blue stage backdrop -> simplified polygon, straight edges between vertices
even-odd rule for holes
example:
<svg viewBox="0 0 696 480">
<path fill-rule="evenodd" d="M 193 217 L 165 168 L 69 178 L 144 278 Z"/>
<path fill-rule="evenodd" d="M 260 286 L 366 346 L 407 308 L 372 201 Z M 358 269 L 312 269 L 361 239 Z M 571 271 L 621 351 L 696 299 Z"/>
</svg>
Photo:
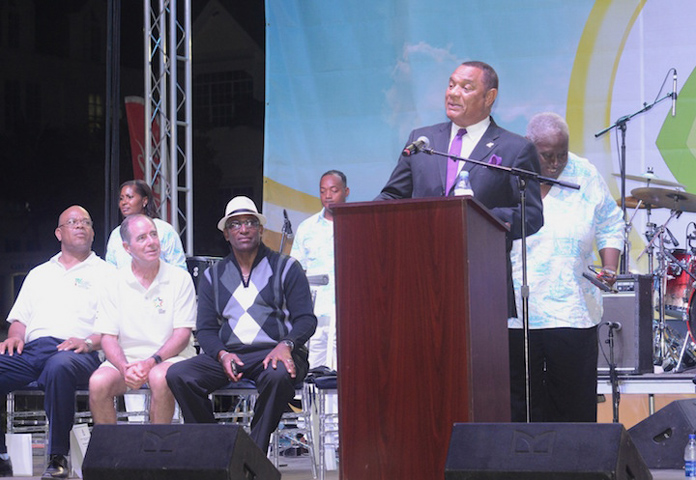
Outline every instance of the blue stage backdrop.
<svg viewBox="0 0 696 480">
<path fill-rule="evenodd" d="M 677 116 L 672 117 L 669 99 L 632 118 L 626 127 L 627 174 L 641 175 L 651 168 L 658 177 L 683 184 L 687 192 L 696 193 L 696 79 L 694 75 L 696 37 L 693 33 L 696 4 L 689 0 L 655 1 L 621 0 L 530 1 L 504 0 L 380 0 L 266 0 L 267 25 L 265 158 L 264 163 L 264 212 L 269 218 L 269 234 L 280 231 L 283 209 L 287 210 L 294 225 L 321 208 L 318 198 L 319 177 L 325 170 L 336 169 L 346 172 L 351 190 L 349 201 L 369 201 L 379 193 L 396 163 L 411 129 L 445 120 L 444 95 L 450 73 L 464 60 L 483 60 L 498 70 L 501 89 L 492 114 L 500 125 L 522 135 L 532 114 L 550 110 L 565 116 L 571 129 L 571 150 L 590 159 L 602 172 L 616 197 L 620 196 L 618 138 L 616 129 L 597 139 L 595 134 L 625 115 L 630 115 L 672 91 L 672 67 L 678 72 Z M 641 269 L 634 259 L 644 246 L 645 213 L 635 216 L 632 237 L 633 271 Z M 687 213 L 674 224 L 679 238 L 695 214 Z M 652 221 L 660 224 L 668 218 L 668 210 L 653 210 Z M 628 180 L 626 192 L 646 184 Z"/>
</svg>

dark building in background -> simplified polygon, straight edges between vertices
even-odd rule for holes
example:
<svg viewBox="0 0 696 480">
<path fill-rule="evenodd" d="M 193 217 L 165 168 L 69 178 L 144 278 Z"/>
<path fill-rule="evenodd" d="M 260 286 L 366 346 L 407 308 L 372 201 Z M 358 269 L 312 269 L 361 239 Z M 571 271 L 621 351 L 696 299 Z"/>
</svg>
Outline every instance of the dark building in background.
<svg viewBox="0 0 696 480">
<path fill-rule="evenodd" d="M 215 226 L 224 211 L 227 201 L 236 195 L 247 195 L 262 205 L 263 161 L 263 139 L 265 84 L 265 21 L 262 1 L 211 0 L 207 2 L 192 2 L 202 10 L 194 10 L 192 30 L 194 155 L 194 249 L 197 255 L 226 255 L 230 249 Z"/>
<path fill-rule="evenodd" d="M 72 204 L 84 205 L 95 219 L 95 251 L 103 256 L 106 239 L 102 238 L 103 226 L 104 193 L 106 54 L 106 0 L 0 0 L 0 143 L 0 222 L 0 316 L 4 321 L 25 273 L 57 252 L 59 245 L 53 233 L 59 213 Z M 264 52 L 264 14 L 262 1 L 238 2 L 231 0 L 194 0 L 192 33 L 194 137 L 193 148 L 194 189 L 194 255 L 224 255 L 229 251 L 214 225 L 232 195 L 246 194 L 261 204 L 263 164 Z M 132 178 L 132 163 L 123 100 L 126 96 L 143 96 L 143 2 L 133 0 L 121 0 L 120 182 Z M 115 198 L 119 192 L 107 192 Z"/>
</svg>

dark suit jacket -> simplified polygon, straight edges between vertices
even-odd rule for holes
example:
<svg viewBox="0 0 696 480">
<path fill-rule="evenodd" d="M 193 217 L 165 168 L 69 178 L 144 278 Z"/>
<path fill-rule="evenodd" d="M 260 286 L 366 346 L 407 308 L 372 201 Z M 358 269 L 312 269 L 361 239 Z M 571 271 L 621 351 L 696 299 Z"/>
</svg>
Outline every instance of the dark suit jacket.
<svg viewBox="0 0 696 480">
<path fill-rule="evenodd" d="M 422 152 L 408 157 L 401 156 L 387 183 L 375 200 L 447 196 L 445 191 L 447 157 L 427 154 Z M 512 240 L 521 238 L 521 213 L 518 177 L 468 162 L 463 167 L 470 172 L 470 179 L 475 198 L 488 208 L 502 221 L 511 225 L 507 238 L 508 253 L 512 244 Z M 501 159 L 500 164 L 539 173 L 540 169 L 536 148 L 530 141 L 498 126 L 491 117 L 491 124 L 468 158 L 489 162 L 495 155 Z M 542 203 L 538 181 L 529 181 L 526 190 L 526 236 L 537 232 L 543 224 Z M 451 121 L 417 129 L 411 132 L 407 144 L 411 143 L 422 135 L 430 139 L 430 148 L 439 152 L 448 152 L 451 127 Z M 510 267 L 508 258 L 508 291 L 510 316 L 516 315 Z"/>
</svg>

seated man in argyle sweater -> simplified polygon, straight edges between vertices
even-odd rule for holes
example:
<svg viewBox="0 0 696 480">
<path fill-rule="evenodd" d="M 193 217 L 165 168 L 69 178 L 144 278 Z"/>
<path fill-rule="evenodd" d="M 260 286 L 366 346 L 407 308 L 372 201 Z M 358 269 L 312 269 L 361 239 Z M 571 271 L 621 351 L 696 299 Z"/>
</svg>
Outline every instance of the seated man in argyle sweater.
<svg viewBox="0 0 696 480">
<path fill-rule="evenodd" d="M 296 384 L 304 378 L 308 370 L 307 351 L 305 344 L 315 331 L 317 323 L 314 313 L 308 281 L 299 263 L 290 257 L 271 250 L 260 241 L 266 218 L 259 213 L 253 201 L 240 195 L 230 201 L 218 226 L 231 247 L 232 253 L 205 272 L 199 283 L 196 337 L 204 353 L 174 365 L 167 371 L 167 382 L 181 408 L 185 422 L 211 423 L 215 421 L 208 394 L 243 377 L 255 381 L 259 393 L 251 426 L 251 437 L 262 450 L 267 451 L 271 434 L 275 430 L 288 403 L 294 397 Z"/>
</svg>

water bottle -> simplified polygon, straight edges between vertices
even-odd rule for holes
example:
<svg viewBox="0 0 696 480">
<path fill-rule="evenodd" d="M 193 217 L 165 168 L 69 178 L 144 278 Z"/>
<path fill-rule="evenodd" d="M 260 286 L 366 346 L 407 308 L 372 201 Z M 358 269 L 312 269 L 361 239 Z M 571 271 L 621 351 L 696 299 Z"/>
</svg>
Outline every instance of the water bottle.
<svg viewBox="0 0 696 480">
<path fill-rule="evenodd" d="M 469 171 L 462 169 L 459 174 L 458 179 L 455 185 L 454 192 L 454 196 L 460 196 L 465 195 L 474 196 L 469 177 Z"/>
<path fill-rule="evenodd" d="M 689 434 L 689 439 L 684 451 L 685 471 L 685 478 L 688 480 L 696 480 L 696 434 Z"/>
</svg>

